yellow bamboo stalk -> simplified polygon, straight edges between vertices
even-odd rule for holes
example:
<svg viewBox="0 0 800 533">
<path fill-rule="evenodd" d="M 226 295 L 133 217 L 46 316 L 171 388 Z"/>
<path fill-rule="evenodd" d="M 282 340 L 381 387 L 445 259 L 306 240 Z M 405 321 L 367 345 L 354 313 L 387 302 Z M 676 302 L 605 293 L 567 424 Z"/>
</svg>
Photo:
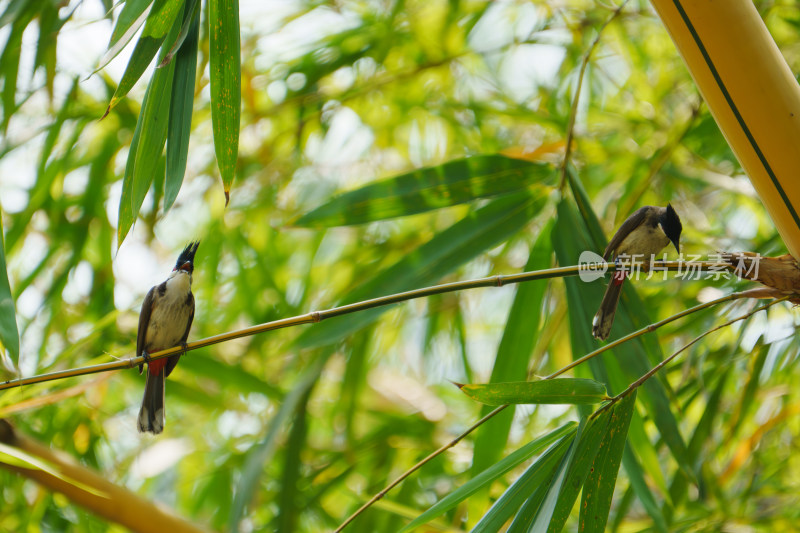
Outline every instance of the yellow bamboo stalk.
<svg viewBox="0 0 800 533">
<path fill-rule="evenodd" d="M 800 115 L 800 88 L 751 0 L 651 0 L 684 60 L 723 134 L 750 178 L 790 253 L 800 259 Z"/>
<path fill-rule="evenodd" d="M 49 446 L 38 442 L 16 430 L 5 420 L 0 419 L 0 443 L 13 448 L 36 461 L 45 464 L 47 468 L 28 468 L 0 460 L 0 467 L 30 479 L 55 492 L 63 494 L 72 501 L 105 519 L 141 533 L 155 533 L 167 531 L 171 533 L 201 533 L 209 531 L 202 526 L 193 524 L 174 514 L 164 507 L 148 501 L 122 486 L 113 483 L 100 474 L 78 463 L 66 454 L 55 451 Z"/>
</svg>

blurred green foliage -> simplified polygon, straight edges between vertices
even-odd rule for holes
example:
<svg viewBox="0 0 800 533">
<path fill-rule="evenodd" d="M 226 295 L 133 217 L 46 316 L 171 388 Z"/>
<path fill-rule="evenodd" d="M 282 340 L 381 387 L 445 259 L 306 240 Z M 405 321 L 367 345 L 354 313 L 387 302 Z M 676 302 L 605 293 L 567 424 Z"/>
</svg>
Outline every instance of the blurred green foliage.
<svg viewBox="0 0 800 533">
<path fill-rule="evenodd" d="M 0 142 L 0 202 L 7 268 L 21 339 L 20 358 L 4 358 L 4 379 L 99 363 L 133 352 L 138 307 L 146 291 L 165 277 L 176 254 L 191 238 L 200 238 L 194 289 L 198 307 L 190 340 L 417 286 L 574 262 L 577 251 L 602 249 L 602 238 L 639 205 L 672 203 L 683 217 L 685 253 L 705 257 L 717 250 L 750 250 L 773 256 L 785 250 L 648 1 L 634 0 L 606 27 L 588 65 L 578 108 L 569 187 L 557 186 L 574 89 L 583 55 L 617 6 L 581 0 L 513 2 L 443 1 L 241 2 L 241 119 L 230 204 L 226 207 L 216 157 L 210 82 L 209 8 L 202 1 L 195 20 L 188 6 L 164 32 L 194 31 L 186 21 L 199 20 L 195 84 L 188 64 L 174 65 L 178 93 L 153 92 L 180 113 L 173 124 L 150 126 L 146 177 L 123 184 L 141 116 L 144 86 L 158 87 L 151 67 L 101 121 L 121 81 L 107 69 L 72 73 L 64 41 L 86 27 L 101 26 L 109 35 L 122 11 L 109 1 L 8 0 L 0 3 L 2 135 Z M 597 346 L 588 331 L 603 285 L 553 279 L 514 287 L 464 291 L 215 345 L 185 356 L 167 384 L 167 429 L 157 440 L 136 434 L 135 420 L 144 380 L 132 371 L 51 382 L 0 392 L 0 413 L 25 432 L 193 521 L 221 530 L 307 532 L 333 529 L 362 503 L 423 457 L 472 425 L 485 410 L 449 382 L 518 381 L 550 373 Z M 571 431 L 545 453 L 496 466 L 507 456 L 590 411 L 564 406 L 513 406 L 407 480 L 349 526 L 351 531 L 396 531 L 495 464 L 485 484 L 439 513 L 427 527 L 460 532 L 498 519 L 524 531 L 546 506 L 573 531 L 580 517 L 570 498 L 533 489 L 517 494 L 531 480 L 581 478 L 574 465 L 600 456 L 622 466 L 615 488 L 589 477 L 602 500 L 614 491 L 607 530 L 792 530 L 798 519 L 796 440 L 800 437 L 795 319 L 788 307 L 780 306 L 705 339 L 641 389 L 621 420 L 606 412 L 607 427 L 628 432 L 627 448 L 608 432 L 593 440 Z M 592 377 L 616 394 L 660 359 L 750 303 L 739 303 L 695 315 L 575 370 L 575 377 Z M 0 530 L 116 531 L 65 499 L 0 469 Z M 731 280 L 661 280 L 658 276 L 627 291 L 614 336 L 745 285 Z M 757 5 L 794 73 L 800 71 L 800 17 L 795 3 L 758 1 Z M 133 228 L 122 243 L 120 199 L 133 190 L 141 204 L 126 215 Z M 522 512 L 500 515 L 493 502 L 515 500 Z M 104 44 L 85 39 L 99 62 Z"/>
</svg>

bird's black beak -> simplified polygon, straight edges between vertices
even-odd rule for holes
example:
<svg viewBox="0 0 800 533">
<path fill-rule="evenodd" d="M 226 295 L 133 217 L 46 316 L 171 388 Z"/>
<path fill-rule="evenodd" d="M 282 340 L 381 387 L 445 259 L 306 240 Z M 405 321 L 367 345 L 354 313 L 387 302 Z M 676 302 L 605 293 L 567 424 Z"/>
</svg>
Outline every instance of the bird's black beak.
<svg viewBox="0 0 800 533">
<path fill-rule="evenodd" d="M 680 254 L 679 243 L 677 240 L 673 240 L 671 241 L 675 247 L 678 254 Z"/>
<path fill-rule="evenodd" d="M 193 262 L 197 249 L 199 245 L 199 241 L 189 242 L 180 255 L 172 271 L 176 271 L 180 270 L 185 271 L 191 274 L 193 271 Z"/>
</svg>

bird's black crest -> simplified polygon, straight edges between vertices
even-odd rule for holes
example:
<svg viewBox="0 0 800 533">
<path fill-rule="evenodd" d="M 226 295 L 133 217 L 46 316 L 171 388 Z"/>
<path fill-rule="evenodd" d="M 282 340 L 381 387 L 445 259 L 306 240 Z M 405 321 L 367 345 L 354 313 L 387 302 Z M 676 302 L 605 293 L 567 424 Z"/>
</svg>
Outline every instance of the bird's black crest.
<svg viewBox="0 0 800 533">
<path fill-rule="evenodd" d="M 661 222 L 661 225 L 666 235 L 678 250 L 678 244 L 682 230 L 682 224 L 678 215 L 672 206 L 669 203 L 666 208 L 666 212 L 664 218 Z"/>
<path fill-rule="evenodd" d="M 199 245 L 199 241 L 193 241 L 188 244 L 181 253 L 176 263 L 174 270 L 178 269 L 187 262 L 191 265 L 191 269 L 193 270 L 193 263 L 195 255 Z"/>
</svg>

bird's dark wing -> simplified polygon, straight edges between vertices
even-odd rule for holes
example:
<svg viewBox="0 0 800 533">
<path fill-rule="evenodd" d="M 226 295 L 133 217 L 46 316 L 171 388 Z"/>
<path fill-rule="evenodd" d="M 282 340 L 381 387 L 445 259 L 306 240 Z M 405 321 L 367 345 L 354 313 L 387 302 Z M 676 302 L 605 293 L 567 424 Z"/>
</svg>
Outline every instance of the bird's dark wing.
<svg viewBox="0 0 800 533">
<path fill-rule="evenodd" d="M 186 343 L 192 325 L 195 312 L 195 302 L 193 294 L 190 291 L 188 298 L 188 304 L 191 308 L 191 312 L 187 324 L 186 329 L 181 339 L 181 344 Z M 165 372 L 165 376 L 168 377 L 177 364 L 181 354 L 179 354 L 168 357 Z"/>
<path fill-rule="evenodd" d="M 603 253 L 603 258 L 607 261 L 609 260 L 611 255 L 627 236 L 640 225 L 644 221 L 648 206 L 644 206 L 635 212 L 625 220 L 614 235 Z"/>
<path fill-rule="evenodd" d="M 148 291 L 145 297 L 140 313 L 138 328 L 136 350 L 136 357 L 141 356 L 142 352 L 145 348 L 145 340 L 148 326 L 154 302 L 155 286 Z M 143 369 L 143 364 L 139 364 L 140 374 Z"/>
</svg>

